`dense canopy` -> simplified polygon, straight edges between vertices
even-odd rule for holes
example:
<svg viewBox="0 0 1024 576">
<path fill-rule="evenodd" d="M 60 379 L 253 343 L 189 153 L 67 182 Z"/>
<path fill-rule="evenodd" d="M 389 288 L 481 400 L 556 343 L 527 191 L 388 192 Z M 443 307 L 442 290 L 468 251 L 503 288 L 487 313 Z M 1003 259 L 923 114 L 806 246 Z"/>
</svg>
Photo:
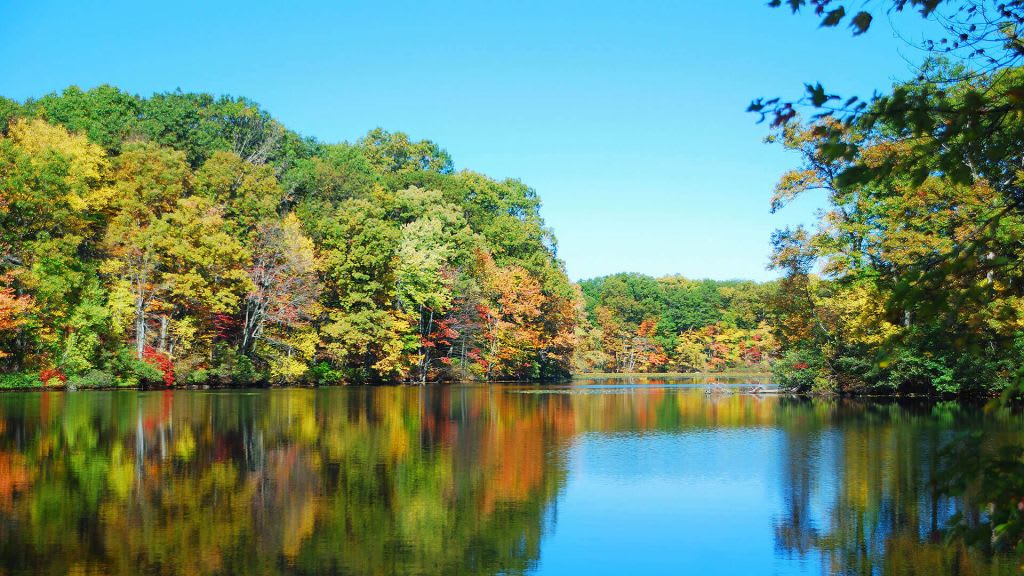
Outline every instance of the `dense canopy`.
<svg viewBox="0 0 1024 576">
<path fill-rule="evenodd" d="M 517 180 L 498 181 L 468 170 L 456 171 L 448 154 L 436 144 L 377 129 L 355 143 L 325 144 L 289 131 L 257 105 L 245 99 L 176 92 L 141 98 L 106 85 L 86 91 L 74 87 L 23 103 L 0 99 L 0 367 L 7 385 L 57 384 L 98 385 L 386 381 L 451 379 L 552 379 L 568 374 L 577 297 L 556 254 L 555 240 L 539 214 L 540 201 L 533 190 Z"/>
</svg>

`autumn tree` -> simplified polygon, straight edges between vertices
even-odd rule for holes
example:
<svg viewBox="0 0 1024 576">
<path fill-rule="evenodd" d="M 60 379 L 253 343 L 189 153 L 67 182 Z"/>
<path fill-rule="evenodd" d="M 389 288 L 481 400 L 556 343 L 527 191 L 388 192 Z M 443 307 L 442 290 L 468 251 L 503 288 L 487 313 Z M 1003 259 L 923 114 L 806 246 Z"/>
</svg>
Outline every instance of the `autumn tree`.
<svg viewBox="0 0 1024 576">
<path fill-rule="evenodd" d="M 256 231 L 251 264 L 248 271 L 251 288 L 244 298 L 241 349 L 243 354 L 260 356 L 268 361 L 272 377 L 286 379 L 295 378 L 302 375 L 314 355 L 318 342 L 311 323 L 316 316 L 320 292 L 313 242 L 303 234 L 299 220 L 292 213 L 279 222 L 273 221 L 262 224 Z"/>
<path fill-rule="evenodd" d="M 169 264 L 161 250 L 168 223 L 162 216 L 171 212 L 190 184 L 191 174 L 183 153 L 151 144 L 138 144 L 130 147 L 116 159 L 113 169 L 114 190 L 112 201 L 113 210 L 103 247 L 110 256 L 100 266 L 110 285 L 112 308 L 117 319 L 131 319 L 136 358 L 141 359 L 149 341 L 148 326 L 154 309 L 165 305 L 159 300 L 167 295 L 163 275 L 168 272 Z"/>
<path fill-rule="evenodd" d="M 312 382 L 431 380 L 500 377 L 565 378 L 574 349 L 578 296 L 557 256 L 555 239 L 541 217 L 536 192 L 517 180 L 494 180 L 476 172 L 455 172 L 450 156 L 437 143 L 379 129 L 352 143 L 325 144 L 287 130 L 258 105 L 243 98 L 176 91 L 142 98 L 105 85 L 86 91 L 73 87 L 22 103 L 0 98 L 0 275 L 3 279 L 3 370 L 44 372 L 48 381 L 80 385 L 203 383 Z M 490 259 L 491 266 L 478 266 L 479 253 Z"/>
<path fill-rule="evenodd" d="M 174 210 L 164 215 L 154 227 L 155 252 L 154 257 L 160 264 L 161 283 L 160 302 L 156 304 L 160 311 L 160 325 L 156 349 L 171 356 L 198 345 L 201 351 L 209 350 L 213 342 L 222 336 L 217 320 L 221 317 L 233 315 L 241 306 L 243 298 L 251 291 L 252 284 L 248 273 L 249 255 L 237 238 L 228 233 L 220 207 L 201 197 L 192 196 L 178 200 Z"/>
<path fill-rule="evenodd" d="M 33 302 L 29 295 L 19 295 L 4 281 L 0 286 L 0 362 L 4 358 L 11 355 L 12 344 L 9 339 L 19 328 L 27 322 L 27 315 L 31 310 Z"/>
<path fill-rule="evenodd" d="M 392 307 L 397 291 L 395 271 L 396 255 L 400 240 L 400 228 L 387 219 L 383 207 L 366 200 L 354 199 L 341 202 L 335 211 L 314 224 L 314 237 L 322 247 L 323 262 L 321 276 L 324 287 L 323 311 L 318 324 L 324 355 L 337 365 L 351 367 L 358 378 L 401 377 L 407 370 L 403 354 L 412 343 L 408 333 L 410 322 L 408 315 Z"/>
</svg>

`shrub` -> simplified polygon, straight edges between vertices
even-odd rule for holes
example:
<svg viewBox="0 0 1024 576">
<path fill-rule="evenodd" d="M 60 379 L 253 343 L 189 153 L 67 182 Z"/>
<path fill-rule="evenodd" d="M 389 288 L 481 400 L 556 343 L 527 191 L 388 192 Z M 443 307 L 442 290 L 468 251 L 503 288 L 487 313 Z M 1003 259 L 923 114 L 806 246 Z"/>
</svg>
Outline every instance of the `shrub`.
<svg viewBox="0 0 1024 576">
<path fill-rule="evenodd" d="M 186 383 L 192 385 L 205 385 L 210 382 L 212 375 L 211 371 L 206 369 L 195 369 L 188 373 L 186 377 Z"/>
<path fill-rule="evenodd" d="M 59 368 L 45 368 L 40 371 L 38 378 L 43 384 L 47 386 L 58 387 L 63 386 L 66 382 L 68 378 Z"/>
<path fill-rule="evenodd" d="M 249 385 L 257 383 L 261 380 L 261 376 L 257 371 L 252 361 L 247 356 L 241 355 L 237 355 L 230 371 L 230 375 L 232 383 L 237 384 Z"/>
<path fill-rule="evenodd" d="M 43 382 L 34 374 L 18 373 L 12 374 L 0 374 L 0 389 L 11 389 L 34 388 L 38 388 L 43 386 Z"/>
<path fill-rule="evenodd" d="M 175 381 L 173 364 L 168 355 L 160 352 L 150 346 L 145 346 L 143 354 L 143 361 L 153 367 L 161 373 L 161 381 L 167 386 L 173 386 Z"/>
<path fill-rule="evenodd" d="M 69 386 L 80 388 L 105 388 L 115 386 L 115 380 L 112 374 L 95 369 L 87 372 L 81 375 L 73 377 L 68 382 Z"/>
<path fill-rule="evenodd" d="M 165 375 L 161 370 L 145 361 L 135 360 L 131 367 L 132 371 L 131 374 L 138 383 L 148 385 L 152 385 L 165 383 L 164 379 Z"/>
<path fill-rule="evenodd" d="M 333 385 L 341 383 L 345 380 L 345 376 L 343 372 L 333 368 L 328 362 L 319 362 L 310 368 L 306 377 L 313 383 L 319 385 Z"/>
<path fill-rule="evenodd" d="M 781 387 L 795 392 L 828 391 L 828 382 L 822 372 L 823 360 L 820 352 L 808 349 L 796 349 L 786 353 L 772 365 L 773 381 Z"/>
</svg>

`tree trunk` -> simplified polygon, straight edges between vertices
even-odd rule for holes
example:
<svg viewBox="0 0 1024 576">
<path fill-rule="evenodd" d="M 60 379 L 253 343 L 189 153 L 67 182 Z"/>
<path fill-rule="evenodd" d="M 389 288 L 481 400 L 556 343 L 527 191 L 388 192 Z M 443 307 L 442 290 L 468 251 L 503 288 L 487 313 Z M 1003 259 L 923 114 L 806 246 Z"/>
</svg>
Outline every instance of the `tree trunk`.
<svg viewBox="0 0 1024 576">
<path fill-rule="evenodd" d="M 159 351 L 162 353 L 166 353 L 167 349 L 167 333 L 168 319 L 166 315 L 161 315 L 160 320 Z"/>
<path fill-rule="evenodd" d="M 144 353 L 146 338 L 145 302 L 143 296 L 139 295 L 136 298 L 135 322 L 136 338 L 136 348 L 137 358 L 142 360 Z"/>
</svg>

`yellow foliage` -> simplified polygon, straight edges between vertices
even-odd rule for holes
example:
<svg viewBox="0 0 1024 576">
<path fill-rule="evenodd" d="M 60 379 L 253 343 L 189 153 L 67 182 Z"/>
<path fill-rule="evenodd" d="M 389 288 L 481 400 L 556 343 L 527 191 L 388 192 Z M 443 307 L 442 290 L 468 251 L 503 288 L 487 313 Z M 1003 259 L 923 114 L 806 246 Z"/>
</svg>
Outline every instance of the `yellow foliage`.
<svg viewBox="0 0 1024 576">
<path fill-rule="evenodd" d="M 844 289 L 831 296 L 819 299 L 816 303 L 826 322 L 849 343 L 878 346 L 892 339 L 900 333 L 901 328 L 885 319 L 885 298 L 872 283 L 860 283 Z"/>
<path fill-rule="evenodd" d="M 306 371 L 314 356 L 319 339 L 316 333 L 311 330 L 307 330 L 291 334 L 261 348 L 260 355 L 268 361 L 272 381 L 291 382 L 300 378 Z"/>
<path fill-rule="evenodd" d="M 54 153 L 67 161 L 67 181 L 71 189 L 67 199 L 69 205 L 74 209 L 80 211 L 102 209 L 109 202 L 111 188 L 102 186 L 109 167 L 105 152 L 102 147 L 89 141 L 86 136 L 71 133 L 62 126 L 50 124 L 41 119 L 15 120 L 10 126 L 10 137 L 19 149 L 27 153 L 33 164 L 37 166 L 52 160 Z"/>
</svg>

